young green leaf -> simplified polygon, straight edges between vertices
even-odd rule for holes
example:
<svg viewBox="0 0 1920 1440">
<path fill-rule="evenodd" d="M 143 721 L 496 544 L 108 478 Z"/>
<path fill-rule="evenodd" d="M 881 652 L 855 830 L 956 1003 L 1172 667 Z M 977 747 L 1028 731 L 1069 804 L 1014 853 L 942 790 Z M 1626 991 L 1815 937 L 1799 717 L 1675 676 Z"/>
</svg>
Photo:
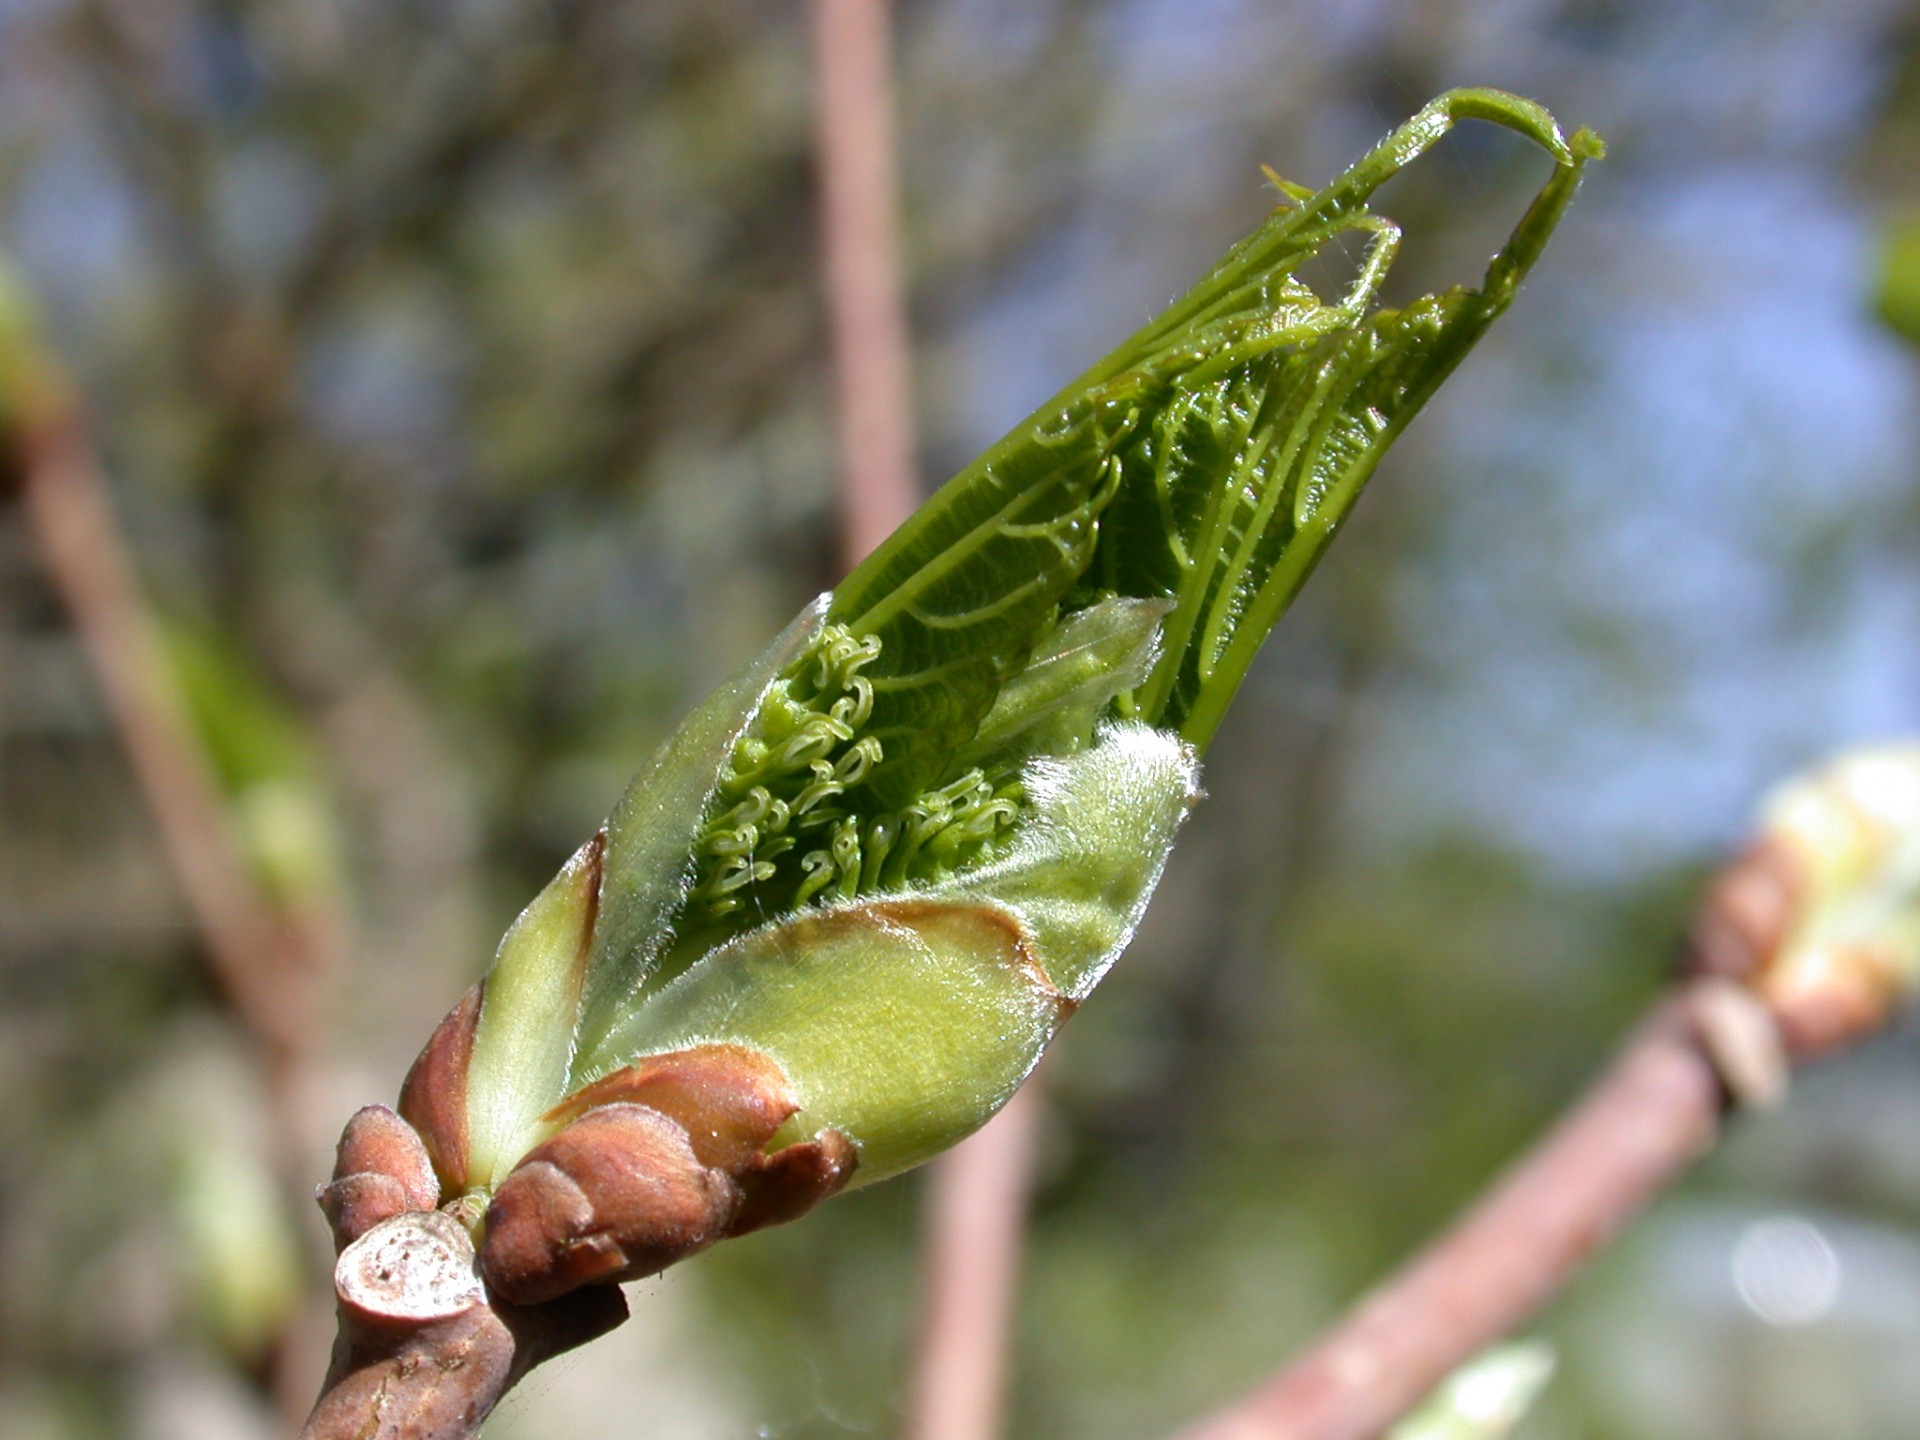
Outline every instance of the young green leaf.
<svg viewBox="0 0 1920 1440">
<path fill-rule="evenodd" d="M 1044 630 L 1034 622 L 1077 591 L 1173 600 L 1163 656 L 1132 712 L 1206 744 L 1265 635 L 1295 593 L 1392 440 L 1511 300 L 1572 197 L 1586 162 L 1603 151 L 1589 131 L 1566 140 L 1541 106 L 1494 90 L 1454 90 L 1434 101 L 1320 193 L 1283 186 L 1284 203 L 1187 294 L 1051 400 L 945 487 L 837 588 L 828 618 L 882 642 L 874 665 L 874 735 L 913 735 L 910 752 L 884 755 L 873 774 L 889 800 L 938 773 L 942 747 L 958 748 Z M 1477 289 L 1460 288 L 1368 315 L 1398 249 L 1399 228 L 1365 208 L 1372 193 L 1466 118 L 1493 122 L 1533 140 L 1552 156 L 1556 168 Z M 1340 299 L 1324 302 L 1294 272 L 1344 234 L 1371 237 L 1357 277 Z"/>
<path fill-rule="evenodd" d="M 623 1017 L 669 932 L 671 918 L 684 899 L 692 848 L 720 770 L 781 669 L 817 634 L 823 604 L 804 611 L 759 659 L 698 707 L 636 777 L 600 835 L 583 847 L 508 929 L 486 982 L 467 1069 L 468 1149 L 471 1183 L 487 1187 L 525 1151 L 537 1119 L 565 1096 L 577 1057 L 595 1057 L 597 1042 Z"/>
</svg>

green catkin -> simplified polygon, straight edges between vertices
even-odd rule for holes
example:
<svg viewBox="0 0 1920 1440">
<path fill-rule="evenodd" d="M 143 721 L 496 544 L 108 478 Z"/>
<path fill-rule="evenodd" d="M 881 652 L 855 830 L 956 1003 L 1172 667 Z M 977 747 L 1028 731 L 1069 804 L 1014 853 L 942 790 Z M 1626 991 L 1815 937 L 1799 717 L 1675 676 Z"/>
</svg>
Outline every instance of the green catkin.
<svg viewBox="0 0 1920 1440">
<path fill-rule="evenodd" d="M 873 713 L 873 685 L 861 672 L 881 653 L 879 636 L 854 637 L 843 625 L 827 625 L 770 691 L 751 730 L 737 742 L 715 793 L 711 815 L 695 847 L 695 873 L 689 893 L 689 908 L 705 925 L 745 925 L 816 902 L 839 901 L 939 880 L 990 855 L 1023 813 L 1018 780 L 970 767 L 897 807 L 884 807 L 863 783 L 885 756 L 880 740 L 861 732 Z"/>
</svg>

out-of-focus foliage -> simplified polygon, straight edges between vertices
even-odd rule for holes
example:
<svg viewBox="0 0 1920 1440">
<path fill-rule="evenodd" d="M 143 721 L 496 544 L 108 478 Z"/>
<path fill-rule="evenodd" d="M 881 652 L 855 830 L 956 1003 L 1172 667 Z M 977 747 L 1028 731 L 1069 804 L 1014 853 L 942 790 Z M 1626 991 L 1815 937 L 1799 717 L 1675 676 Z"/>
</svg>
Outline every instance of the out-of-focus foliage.
<svg viewBox="0 0 1920 1440">
<path fill-rule="evenodd" d="M 1556 1361 L 1551 1347 L 1535 1342 L 1502 1345 L 1466 1364 L 1447 1379 L 1421 1407 L 1393 1428 L 1386 1440 L 1501 1440 L 1513 1431 L 1553 1372 Z"/>
<path fill-rule="evenodd" d="M 1881 316 L 1896 333 L 1911 343 L 1920 344 L 1920 215 L 1900 214 L 1889 220 L 1883 234 L 1877 299 Z"/>
<path fill-rule="evenodd" d="M 1920 48 L 1893 0 L 1354 3 L 918 0 L 901 6 L 899 98 L 926 479 L 942 479 L 1170 296 L 1267 206 L 1259 164 L 1316 182 L 1446 85 L 1481 82 L 1532 94 L 1608 134 L 1612 155 L 1512 315 L 1405 439 L 1248 682 L 1210 753 L 1202 806 L 1133 949 L 1066 1031 L 1054 1062 L 1014 1407 L 1021 1435 L 1153 1435 L 1249 1382 L 1438 1223 L 1571 1094 L 1660 979 L 1701 874 L 1772 778 L 1838 743 L 1920 727 L 1920 446 L 1913 352 L 1877 318 L 1887 222 L 1920 204 Z M 0 517 L 0 1434 L 31 1436 L 263 1435 L 268 1329 L 310 1376 L 326 1331 L 321 1291 L 287 1332 L 270 1289 L 219 1288 L 235 1253 L 255 1246 L 259 1273 L 321 1227 L 292 1195 L 276 1228 L 196 1224 L 196 1193 L 232 1163 L 319 1178 L 339 1120 L 392 1085 L 503 928 L 672 723 L 837 575 L 803 7 L 737 0 L 419 5 L 46 0 L 0 6 L 0 245 L 32 281 L 87 396 L 149 591 L 199 661 L 183 666 L 237 803 L 262 780 L 298 787 L 308 889 L 345 935 L 301 1135 L 274 1133 L 252 1059 L 218 1002 L 89 674 L 15 511 Z M 1780 1115 L 1755 1123 L 1546 1321 L 1562 1365 L 1518 1435 L 1843 1440 L 1901 1433 L 1920 1408 L 1920 1135 L 1910 1034 L 1814 1074 Z M 640 1290 L 636 1323 L 531 1384 L 496 1434 L 830 1437 L 895 1429 L 915 1274 L 913 1181 L 881 1185 Z M 1430 241 L 1401 258 L 1405 294 L 1475 276 L 1540 171 L 1519 145 L 1467 134 L 1380 200 Z"/>
</svg>

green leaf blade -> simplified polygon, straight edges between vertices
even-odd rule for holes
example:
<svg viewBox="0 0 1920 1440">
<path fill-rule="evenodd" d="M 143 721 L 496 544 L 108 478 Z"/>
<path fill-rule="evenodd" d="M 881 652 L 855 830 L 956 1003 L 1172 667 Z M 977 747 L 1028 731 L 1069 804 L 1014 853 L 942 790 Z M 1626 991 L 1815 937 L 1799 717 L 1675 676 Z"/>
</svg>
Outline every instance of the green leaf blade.
<svg viewBox="0 0 1920 1440">
<path fill-rule="evenodd" d="M 1097 414 L 1080 415 L 1057 435 L 1034 434 L 990 453 L 960 475 L 837 589 L 828 619 L 881 641 L 880 657 L 867 673 L 875 692 L 871 731 L 885 751 L 869 782 L 882 801 L 897 805 L 936 780 L 953 754 L 970 739 L 1004 682 L 1023 666 L 1042 627 L 1087 565 L 1109 488 Z"/>
<path fill-rule="evenodd" d="M 992 1115 L 1026 1076 L 1069 1007 L 1028 961 L 1018 921 L 990 905 L 898 897 L 816 911 L 748 933 L 711 953 L 658 994 L 628 1030 L 628 1042 L 646 1055 L 708 1044 L 738 1044 L 766 1052 L 778 1063 L 802 1096 L 803 1108 L 771 1142 L 774 1147 L 832 1128 L 841 1129 L 861 1147 L 854 1184 L 870 1183 L 918 1163 L 960 1139 Z"/>
<path fill-rule="evenodd" d="M 693 864 L 693 845 L 707 816 L 718 775 L 783 669 L 806 648 L 824 623 L 825 597 L 804 609 L 764 653 L 695 709 L 636 777 L 608 819 L 598 912 L 577 1021 L 577 1059 L 589 1064 L 607 1032 L 636 1003 L 682 909 Z"/>
</svg>

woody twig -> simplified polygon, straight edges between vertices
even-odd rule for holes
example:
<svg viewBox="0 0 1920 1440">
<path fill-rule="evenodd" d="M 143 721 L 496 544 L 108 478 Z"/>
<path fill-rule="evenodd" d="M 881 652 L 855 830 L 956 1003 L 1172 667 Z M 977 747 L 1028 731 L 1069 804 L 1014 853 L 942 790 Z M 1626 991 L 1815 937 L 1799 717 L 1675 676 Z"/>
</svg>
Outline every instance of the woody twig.
<svg viewBox="0 0 1920 1440">
<path fill-rule="evenodd" d="M 1180 1440 L 1373 1440 L 1481 1349 L 1521 1326 L 1570 1282 L 1588 1259 L 1713 1147 L 1732 1111 L 1781 1103 L 1791 1067 L 1847 1047 L 1883 1028 L 1920 980 L 1920 746 L 1860 751 L 1781 788 L 1768 804 L 1761 837 L 1717 878 L 1701 911 L 1690 948 L 1690 975 L 1658 1004 L 1587 1093 L 1460 1221 L 1268 1382 L 1184 1432 Z"/>
</svg>

